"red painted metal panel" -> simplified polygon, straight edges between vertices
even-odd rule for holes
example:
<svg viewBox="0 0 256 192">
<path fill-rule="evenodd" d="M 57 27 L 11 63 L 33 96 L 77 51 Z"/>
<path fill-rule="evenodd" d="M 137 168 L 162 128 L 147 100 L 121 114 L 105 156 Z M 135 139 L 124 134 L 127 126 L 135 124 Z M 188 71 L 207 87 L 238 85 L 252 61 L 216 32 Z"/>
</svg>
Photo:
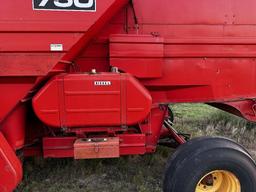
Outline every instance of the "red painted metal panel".
<svg viewBox="0 0 256 192">
<path fill-rule="evenodd" d="M 109 126 L 132 125 L 144 120 L 150 111 L 151 105 L 151 97 L 145 88 L 140 85 L 134 78 L 127 74 L 111 73 L 100 73 L 98 74 L 74 74 L 58 76 L 48 83 L 33 99 L 33 106 L 36 114 L 43 122 L 51 126 L 58 127 L 70 127 L 97 126 Z"/>
<path fill-rule="evenodd" d="M 210 103 L 208 104 L 222 110 L 233 114 L 246 119 L 250 121 L 255 122 L 256 120 L 256 104 L 255 100 L 251 99 L 247 99 L 238 101 L 233 101 L 222 103 Z"/>
<path fill-rule="evenodd" d="M 135 9 L 139 10 L 137 14 L 139 19 L 142 23 L 151 24 L 163 24 L 161 23 L 174 24 L 194 25 L 203 24 L 211 25 L 222 24 L 256 24 L 256 15 L 252 8 L 256 5 L 255 0 L 224 0 L 220 1 L 204 0 L 205 1 L 197 0 L 190 1 L 184 0 L 162 0 L 158 1 L 152 0 L 147 0 L 146 4 L 143 0 L 135 0 Z"/>
<path fill-rule="evenodd" d="M 48 73 L 59 59 L 61 57 L 62 53 L 57 53 L 53 54 L 47 53 L 32 53 L 34 54 L 26 53 L 0 53 L 0 76 L 7 76 L 18 77 L 31 76 L 29 77 L 38 76 L 43 76 Z M 41 64 L 43 65 L 38 65 Z"/>
<path fill-rule="evenodd" d="M 0 89 L 2 93 L 3 94 L 0 94 L 1 107 L 0 114 L 0 121 L 1 123 L 4 119 L 19 102 L 26 97 L 36 81 L 36 79 L 31 77 L 23 78 L 25 77 L 0 77 Z"/>
<path fill-rule="evenodd" d="M 6 118 L 1 124 L 1 131 L 7 140 L 10 146 L 15 150 L 20 149 L 24 146 L 25 142 L 25 133 L 27 117 L 27 106 L 24 104 L 19 104 L 19 105 L 15 107 L 15 108 Z"/>
<path fill-rule="evenodd" d="M 98 19 L 86 32 L 83 36 L 71 49 L 62 59 L 62 60 L 69 61 L 73 61 L 86 49 L 88 45 L 91 41 L 96 36 L 100 33 L 103 27 L 106 26 L 107 23 L 111 21 L 111 20 L 114 16 L 116 14 L 123 8 L 128 4 L 129 0 L 115 0 L 102 15 Z"/>
<path fill-rule="evenodd" d="M 206 39 L 200 39 L 205 42 L 201 44 L 199 38 L 199 41 L 195 40 L 189 41 L 183 40 L 179 43 L 177 38 L 174 43 L 170 41 L 165 43 L 165 58 L 196 58 L 194 57 L 201 58 L 253 58 L 256 54 L 256 41 L 255 43 L 256 38 L 251 38 L 253 39 L 248 39 L 244 40 L 238 39 L 233 40 L 231 39 L 209 39 L 209 41 Z"/>
<path fill-rule="evenodd" d="M 118 35 L 110 37 L 110 65 L 117 67 L 122 71 L 130 73 L 139 78 L 158 78 L 162 76 L 163 59 L 164 53 L 163 38 L 155 38 L 151 36 L 133 35 Z"/>
<path fill-rule="evenodd" d="M 163 41 L 164 45 L 163 66 L 161 70 L 163 71 L 162 76 L 156 79 L 140 80 L 151 92 L 153 96 L 154 102 L 205 102 L 233 100 L 238 100 L 255 97 L 255 87 L 253 83 L 255 71 L 255 60 L 252 58 L 256 55 L 255 38 L 222 38 L 180 38 L 166 39 Z M 146 63 L 154 54 L 149 55 L 147 48 L 144 52 L 140 48 L 136 48 L 137 43 L 146 36 L 140 35 L 133 36 L 129 35 L 119 35 L 116 40 L 111 41 L 110 48 L 111 64 L 115 66 L 119 66 L 121 70 L 132 73 L 133 75 L 144 74 L 147 72 L 147 68 L 154 66 L 152 63 L 148 63 L 149 66 L 143 68 L 144 65 L 140 66 L 140 62 L 142 57 Z M 151 37 L 151 42 L 159 42 L 159 37 Z M 147 43 L 144 47 L 148 47 L 148 40 Z M 136 54 L 133 54 L 136 50 L 138 50 Z M 141 75 L 140 78 L 146 77 Z M 125 47 L 124 51 L 121 47 Z M 156 51 L 155 55 L 159 54 Z M 135 55 L 135 58 L 130 58 Z"/>
<path fill-rule="evenodd" d="M 203 0 L 205 1 L 197 0 L 190 1 L 184 0 L 171 0 L 173 1 L 166 0 L 156 1 L 152 0 L 148 0 L 146 4 L 143 0 L 136 0 L 135 3 L 135 9 L 140 10 L 137 15 L 139 19 L 142 23 L 149 24 L 161 24 L 165 23 L 172 24 L 224 24 L 229 18 L 225 18 L 225 14 L 231 14 L 231 6 L 232 1 L 226 0 L 219 1 Z"/>
<path fill-rule="evenodd" d="M 157 78 L 161 77 L 163 73 L 162 71 L 163 59 L 161 58 L 146 58 L 148 59 L 142 58 L 111 58 L 111 65 L 115 67 L 117 67 L 122 71 L 133 74 L 136 77 L 141 79 L 144 78 Z"/>
<path fill-rule="evenodd" d="M 15 0 L 10 2 L 3 2 L 0 8 L 0 69 L 0 90 L 5 93 L 0 96 L 2 103 L 0 113 L 0 121 L 13 109 L 15 105 L 27 95 L 31 90 L 37 86 L 39 82 L 36 77 L 41 76 L 46 76 L 50 72 L 63 72 L 69 62 L 60 63 L 58 66 L 54 67 L 61 59 L 64 53 L 70 50 L 73 45 L 75 45 L 79 38 L 85 33 L 89 42 L 102 28 L 128 1 L 121 1 L 109 0 L 101 2 L 97 7 L 97 12 L 69 12 L 32 10 L 32 1 L 19 1 Z M 50 50 L 51 44 L 62 44 L 62 48 L 57 51 Z M 18 75 L 22 78 L 17 78 Z"/>
<path fill-rule="evenodd" d="M 146 135 L 146 143 L 145 141 L 147 153 L 152 153 L 156 150 L 156 146 L 158 141 L 160 137 L 161 131 L 163 125 L 167 110 L 167 105 L 153 105 L 151 110 L 151 114 L 149 119 L 148 119 L 147 123 L 141 124 L 140 125 L 141 132 Z"/>
<path fill-rule="evenodd" d="M 5 138 L 1 132 L 0 133 L 0 168 L 1 172 L 0 181 L 0 191 L 3 192 L 9 192 L 14 190 L 21 180 L 22 178 L 22 168 L 20 160 L 17 157 L 15 153 L 8 143 L 8 142 Z"/>
<path fill-rule="evenodd" d="M 164 73 L 162 78 L 154 80 L 144 81 L 143 82 L 145 86 L 154 87 L 163 87 L 159 92 L 164 91 L 169 102 L 207 102 L 214 101 L 237 100 L 248 98 L 255 98 L 255 87 L 253 83 L 255 78 L 255 60 L 246 58 L 221 58 L 217 59 L 211 58 L 202 58 L 198 59 L 194 58 L 187 58 L 189 59 L 180 58 L 176 59 L 166 59 L 165 64 L 163 69 Z"/>
<path fill-rule="evenodd" d="M 74 155 L 74 149 L 73 147 L 75 140 L 78 138 L 74 137 L 57 137 L 49 138 L 45 137 L 44 139 L 43 137 L 43 154 L 45 158 L 56 158 L 73 157 Z"/>
<path fill-rule="evenodd" d="M 19 108 L 19 103 L 29 99 L 34 93 L 35 87 L 41 89 L 34 98 L 34 110 L 43 123 L 59 128 L 69 128 L 48 130 L 43 141 L 44 157 L 74 157 L 74 143 L 76 139 L 97 133 L 109 137 L 115 136 L 120 138 L 120 155 L 154 153 L 160 135 L 167 108 L 159 104 L 171 102 L 208 102 L 214 106 L 256 122 L 255 104 L 256 90 L 255 80 L 256 66 L 255 56 L 256 52 L 256 13 L 254 9 L 256 4 L 254 0 L 224 0 L 220 1 L 204 0 L 195 0 L 191 1 L 183 0 L 133 0 L 135 12 L 138 18 L 138 25 L 135 25 L 134 16 L 130 8 L 122 10 L 129 0 L 107 0 L 98 2 L 96 12 L 79 12 L 45 11 L 32 10 L 31 1 L 12 0 L 3 2 L 0 8 L 0 77 L 1 103 L 0 118 L 2 130 L 6 138 L 2 138 L 0 133 L 0 147 L 6 149 L 0 156 L 8 155 L 15 165 L 17 159 L 13 153 L 11 147 L 16 149 L 22 147 L 24 139 L 25 110 Z M 101 72 L 108 72 L 111 66 L 118 66 L 121 71 L 131 74 L 106 74 L 102 73 L 95 75 L 82 73 L 95 68 Z M 20 178 L 19 163 L 17 165 L 18 175 L 11 184 L 15 170 L 7 180 L 0 180 L 5 182 L 7 187 L 13 188 Z M 76 137 L 49 138 L 56 131 L 77 134 Z M 112 81 L 114 85 L 110 87 L 94 88 L 93 81 Z M 60 72 L 69 72 L 69 68 L 81 74 L 70 74 L 57 76 L 48 82 L 49 74 L 53 75 Z M 62 44 L 62 48 L 56 52 L 50 49 L 50 44 Z M 127 130 L 120 125 L 133 125 L 136 129 L 130 132 L 129 126 Z M 0 166 L 6 166 L 6 160 L 1 160 Z M 151 98 L 155 106 L 151 109 Z M 75 67 L 69 67 L 72 63 Z M 137 77 L 139 81 L 132 77 Z"/>
<path fill-rule="evenodd" d="M 70 157 L 74 157 L 74 147 L 75 141 L 80 138 L 74 137 L 45 137 L 47 138 L 43 138 L 43 149 L 44 157 L 47 158 L 57 158 Z M 119 138 L 120 143 L 119 148 L 120 155 L 128 155 L 135 154 L 133 155 L 140 154 L 145 154 L 146 152 L 146 138 L 145 134 L 121 134 L 116 136 L 120 137 Z M 152 154 L 152 151 L 148 151 L 151 152 Z M 150 148 L 149 145 L 148 148 Z"/>
<path fill-rule="evenodd" d="M 1 60 L 6 60 L 0 64 L 1 65 L 8 70 L 0 71 L 0 76 L 21 75 L 31 75 L 35 76 L 40 75 L 46 75 L 52 69 L 63 70 L 66 66 L 61 63 L 60 60 L 71 60 L 75 59 L 75 55 L 79 53 L 81 50 L 102 28 L 129 0 L 120 0 L 122 1 L 111 0 L 103 1 L 97 5 L 97 12 L 91 12 L 54 11 L 36 10 L 32 10 L 32 1 L 27 1 L 23 2 L 16 0 L 9 2 L 4 2 L 0 8 L 0 53 L 6 52 L 11 53 L 15 53 L 22 52 L 27 58 L 19 61 L 19 66 L 24 65 L 26 66 L 30 61 L 36 58 L 38 60 L 37 67 L 40 72 L 39 74 L 34 68 L 26 68 L 26 73 L 15 72 L 11 67 L 9 72 L 8 67 L 13 61 L 5 59 L 6 55 L 0 56 Z M 50 49 L 51 44 L 61 44 L 63 48 L 57 51 L 54 51 Z M 51 66 L 45 68 L 45 61 L 51 60 Z M 44 55 L 44 59 L 42 62 L 42 53 L 49 53 Z M 62 59 L 66 52 L 68 54 Z M 60 64 L 54 68 L 54 67 L 58 63 Z M 57 56 L 56 60 L 52 59 Z"/>
<path fill-rule="evenodd" d="M 17 53 L 22 52 L 22 53 L 27 52 L 32 53 L 36 52 L 43 53 L 48 52 L 48 53 L 52 51 L 52 55 L 56 54 L 51 49 L 51 44 L 62 44 L 64 49 L 60 51 L 63 52 L 67 52 L 76 41 L 81 38 L 81 34 L 75 33 L 49 33 L 43 32 L 39 33 L 21 33 L 10 33 L 2 32 L 0 38 L 1 53 L 2 52 L 13 52 Z M 7 42 L 6 43 L 6 39 L 11 39 Z M 57 50 L 57 54 L 59 54 L 58 52 Z"/>
<path fill-rule="evenodd" d="M 145 146 L 146 140 L 146 136 L 143 134 L 121 134 L 120 136 L 119 134 L 120 142 L 120 155 L 136 155 L 141 154 L 141 155 L 146 153 L 146 144 Z"/>
</svg>

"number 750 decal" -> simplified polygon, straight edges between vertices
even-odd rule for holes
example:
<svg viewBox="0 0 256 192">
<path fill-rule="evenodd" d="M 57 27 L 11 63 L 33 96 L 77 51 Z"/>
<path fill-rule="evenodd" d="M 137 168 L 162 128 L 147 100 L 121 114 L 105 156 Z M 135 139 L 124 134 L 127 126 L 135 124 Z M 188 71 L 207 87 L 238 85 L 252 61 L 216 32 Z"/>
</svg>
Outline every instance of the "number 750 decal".
<svg viewBox="0 0 256 192">
<path fill-rule="evenodd" d="M 55 10 L 78 11 L 96 11 L 96 0 L 33 0 L 33 8 L 36 10 Z"/>
</svg>

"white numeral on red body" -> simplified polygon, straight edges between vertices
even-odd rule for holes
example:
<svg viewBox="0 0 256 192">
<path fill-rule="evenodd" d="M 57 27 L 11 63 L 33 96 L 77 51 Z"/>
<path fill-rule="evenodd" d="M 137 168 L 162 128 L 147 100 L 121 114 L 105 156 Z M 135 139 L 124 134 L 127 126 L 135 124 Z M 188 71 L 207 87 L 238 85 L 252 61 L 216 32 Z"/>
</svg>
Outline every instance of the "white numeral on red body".
<svg viewBox="0 0 256 192">
<path fill-rule="evenodd" d="M 74 3 L 76 7 L 81 8 L 89 8 L 93 6 L 93 0 L 90 0 L 86 3 L 80 3 L 80 1 L 78 0 L 74 0 Z"/>
<path fill-rule="evenodd" d="M 65 8 L 70 7 L 73 5 L 73 0 L 66 0 L 66 2 L 61 2 L 58 0 L 54 0 L 55 7 L 56 6 L 61 8 Z"/>
<path fill-rule="evenodd" d="M 74 4 L 77 8 L 89 8 L 93 6 L 94 1 L 92 0 L 88 0 L 88 2 L 86 3 L 81 3 L 80 0 L 64 0 L 67 2 L 60 2 L 60 0 L 54 0 L 54 5 L 60 8 L 66 8 L 70 7 Z M 45 5 L 50 1 L 48 0 L 42 0 L 40 4 L 38 5 L 41 7 L 47 6 Z"/>
<path fill-rule="evenodd" d="M 39 5 L 40 7 L 44 7 L 48 2 L 50 0 L 42 0 L 40 4 Z"/>
</svg>

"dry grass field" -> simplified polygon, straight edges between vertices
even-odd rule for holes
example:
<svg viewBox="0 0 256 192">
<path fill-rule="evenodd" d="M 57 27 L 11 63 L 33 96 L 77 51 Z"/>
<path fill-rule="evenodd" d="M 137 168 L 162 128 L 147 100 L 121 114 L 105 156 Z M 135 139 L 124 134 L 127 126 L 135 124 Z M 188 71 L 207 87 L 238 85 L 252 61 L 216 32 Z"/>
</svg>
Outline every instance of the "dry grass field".
<svg viewBox="0 0 256 192">
<path fill-rule="evenodd" d="M 24 179 L 16 191 L 19 192 L 158 192 L 162 191 L 162 182 L 165 166 L 168 156 L 172 154 L 174 150 L 164 147 L 159 147 L 156 154 L 151 155 L 123 157 L 119 159 L 87 160 L 76 161 L 71 159 L 45 159 L 34 158 L 26 159 L 24 163 Z M 256 125 L 248 122 L 239 118 L 225 113 L 205 105 L 199 104 L 182 104 L 178 105 L 172 105 L 175 115 L 175 128 L 180 131 L 186 133 L 191 133 L 193 137 L 205 135 L 219 135 L 231 138 L 247 147 L 256 160 L 256 153 L 255 142 L 256 134 Z"/>
</svg>

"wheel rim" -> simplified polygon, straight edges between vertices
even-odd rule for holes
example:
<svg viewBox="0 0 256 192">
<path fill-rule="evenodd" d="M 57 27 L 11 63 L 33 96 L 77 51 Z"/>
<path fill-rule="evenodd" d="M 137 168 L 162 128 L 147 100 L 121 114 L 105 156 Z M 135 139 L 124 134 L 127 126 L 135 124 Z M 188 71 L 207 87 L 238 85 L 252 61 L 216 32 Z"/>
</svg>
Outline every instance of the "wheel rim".
<svg viewBox="0 0 256 192">
<path fill-rule="evenodd" d="M 202 178 L 197 185 L 195 192 L 241 192 L 241 186 L 239 181 L 237 177 L 232 173 L 228 171 L 220 170 L 216 170 L 218 171 L 214 171 L 207 174 L 203 177 Z"/>
</svg>

